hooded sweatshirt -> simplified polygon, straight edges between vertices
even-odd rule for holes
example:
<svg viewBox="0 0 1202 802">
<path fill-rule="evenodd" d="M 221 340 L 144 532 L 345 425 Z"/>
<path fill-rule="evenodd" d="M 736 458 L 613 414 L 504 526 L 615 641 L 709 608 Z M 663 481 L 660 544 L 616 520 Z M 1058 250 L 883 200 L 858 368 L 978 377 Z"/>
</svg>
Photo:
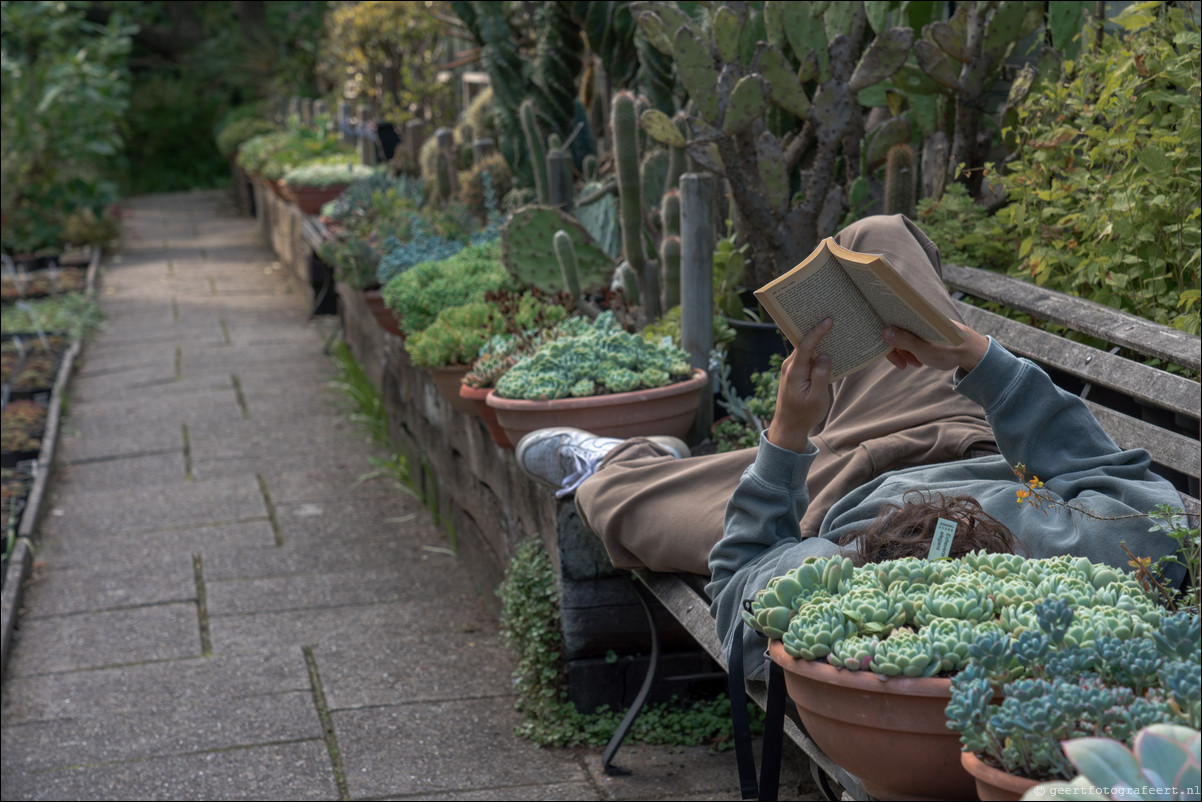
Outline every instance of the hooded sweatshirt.
<svg viewBox="0 0 1202 802">
<path fill-rule="evenodd" d="M 950 377 L 955 391 L 983 406 L 1001 454 L 892 471 L 864 484 L 833 505 L 823 519 L 818 536 L 798 540 L 798 522 L 809 502 L 805 477 L 818 451 L 812 441 L 801 454 L 774 446 L 762 433 L 756 461 L 745 471 L 726 508 L 723 536 L 708 556 L 712 579 L 706 587 L 724 653 L 728 654 L 741 617 L 742 604 L 775 577 L 801 564 L 808 557 L 841 554 L 840 539 L 866 529 L 885 505 L 901 505 L 908 490 L 972 495 L 987 513 L 1009 528 L 1034 558 L 1068 554 L 1126 569 L 1129 559 L 1121 543 L 1138 556 L 1155 559 L 1174 552 L 1176 542 L 1163 533 L 1149 531 L 1151 523 L 1144 515 L 1162 504 L 1180 508 L 1182 499 L 1172 484 L 1152 471 L 1150 455 L 1144 449 L 1122 450 L 1113 442 L 1080 398 L 1056 386 L 1037 364 L 1011 354 L 991 338 L 987 353 L 970 372 L 958 370 Z M 745 677 L 763 679 L 765 639 L 744 626 Z M 1023 488 L 1013 469 L 1019 463 L 1045 483 L 1041 491 L 1054 503 L 1040 506 L 1020 502 L 1015 492 Z M 1168 579 L 1180 585 L 1184 569 L 1174 564 Z M 1092 515 L 1062 509 L 1055 501 L 1081 507 Z"/>
</svg>

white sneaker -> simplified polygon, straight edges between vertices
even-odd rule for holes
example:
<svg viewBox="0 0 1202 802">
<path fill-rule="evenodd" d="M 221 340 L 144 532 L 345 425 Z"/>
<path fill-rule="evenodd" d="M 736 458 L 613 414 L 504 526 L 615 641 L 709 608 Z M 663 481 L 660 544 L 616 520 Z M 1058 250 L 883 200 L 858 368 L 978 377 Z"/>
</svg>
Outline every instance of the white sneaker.
<svg viewBox="0 0 1202 802">
<path fill-rule="evenodd" d="M 601 461 L 612 449 L 624 441 L 618 438 L 600 437 L 581 429 L 569 427 L 555 427 L 535 430 L 522 437 L 514 450 L 519 467 L 530 477 L 556 490 L 556 497 L 561 498 L 571 493 L 586 479 L 593 474 Z M 666 436 L 653 436 L 647 438 L 668 450 L 677 459 L 690 455 L 688 446 L 678 438 Z"/>
</svg>

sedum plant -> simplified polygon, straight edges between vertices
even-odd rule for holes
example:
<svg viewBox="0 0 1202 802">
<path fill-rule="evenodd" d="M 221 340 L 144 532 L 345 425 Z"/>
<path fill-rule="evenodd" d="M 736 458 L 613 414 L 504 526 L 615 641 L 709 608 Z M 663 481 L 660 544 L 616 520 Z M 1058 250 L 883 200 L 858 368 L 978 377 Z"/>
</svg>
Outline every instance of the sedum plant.
<svg viewBox="0 0 1202 802">
<path fill-rule="evenodd" d="M 407 335 L 415 334 L 430 325 L 442 310 L 482 299 L 486 291 L 502 288 L 513 288 L 513 280 L 500 261 L 499 246 L 494 242 L 468 246 L 448 258 L 420 263 L 392 278 L 382 289 L 383 301 L 400 319 L 401 330 Z"/>
<path fill-rule="evenodd" d="M 290 186 L 324 189 L 339 186 L 348 185 L 362 179 L 370 177 L 374 171 L 373 167 L 344 161 L 333 162 L 320 160 L 315 162 L 307 162 L 292 168 L 283 174 L 283 181 Z"/>
</svg>

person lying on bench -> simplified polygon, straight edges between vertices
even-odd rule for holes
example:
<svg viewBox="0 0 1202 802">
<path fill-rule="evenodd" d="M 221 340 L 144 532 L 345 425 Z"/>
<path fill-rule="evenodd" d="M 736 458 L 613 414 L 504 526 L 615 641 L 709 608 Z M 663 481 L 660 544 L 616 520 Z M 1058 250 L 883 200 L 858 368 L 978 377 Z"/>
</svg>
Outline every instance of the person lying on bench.
<svg viewBox="0 0 1202 802">
<path fill-rule="evenodd" d="M 953 556 L 979 541 L 996 550 L 1022 549 L 1032 557 L 1072 554 L 1126 568 L 1125 544 L 1134 554 L 1155 559 L 1173 551 L 1175 544 L 1167 535 L 1148 532 L 1149 522 L 1140 516 L 1162 504 L 1181 505 L 1172 483 L 1153 473 L 1147 451 L 1119 449 L 1079 398 L 1057 387 L 1035 363 L 1013 356 L 997 342 L 960 324 L 967 336 L 960 346 L 933 346 L 902 330 L 882 332 L 894 349 L 884 361 L 829 385 L 829 366 L 813 357 L 814 346 L 836 321 L 811 331 L 783 366 L 776 413 L 757 449 L 688 459 L 684 444 L 664 438 L 600 439 L 578 430 L 538 430 L 517 444 L 517 458 L 524 470 L 548 484 L 559 487 L 570 472 L 580 515 L 602 539 L 616 566 L 710 574 L 707 590 L 725 653 L 729 652 L 744 600 L 807 557 L 851 552 L 862 560 L 925 553 L 938 516 L 964 524 L 953 540 Z M 922 245 L 925 237 L 904 218 L 870 218 L 840 234 L 859 241 L 888 230 L 892 235 L 873 248 L 839 242 L 858 251 L 885 252 L 895 266 L 937 281 L 938 258 Z M 1079 504 L 1099 516 L 1137 516 L 1101 521 L 1064 510 L 1050 512 L 1017 502 L 1016 464 L 1045 480 L 1044 491 L 1054 500 Z M 763 640 L 747 629 L 746 676 L 762 677 Z M 890 524 L 905 517 L 929 522 L 908 547 L 896 548 L 901 532 Z M 893 549 L 880 552 L 865 533 Z M 696 549 L 709 558 L 698 566 Z"/>
<path fill-rule="evenodd" d="M 757 448 L 688 458 L 690 449 L 677 438 L 598 438 L 581 430 L 545 429 L 530 433 L 516 448 L 517 462 L 530 476 L 556 489 L 560 495 L 575 492 L 575 504 L 585 524 L 601 539 L 614 566 L 709 575 L 708 554 L 722 535 L 725 507 L 743 472 L 756 460 Z M 809 435 L 819 450 L 806 477 L 811 502 L 800 520 L 800 538 L 816 537 L 826 511 L 842 496 L 889 470 L 951 461 L 998 452 L 981 406 L 954 392 L 945 374 L 927 366 L 899 372 L 882 360 L 833 384 L 829 413 Z M 882 254 L 952 320 L 961 319 L 942 282 L 938 248 L 913 222 L 901 215 L 867 217 L 842 230 L 834 239 L 843 247 L 860 252 Z"/>
</svg>

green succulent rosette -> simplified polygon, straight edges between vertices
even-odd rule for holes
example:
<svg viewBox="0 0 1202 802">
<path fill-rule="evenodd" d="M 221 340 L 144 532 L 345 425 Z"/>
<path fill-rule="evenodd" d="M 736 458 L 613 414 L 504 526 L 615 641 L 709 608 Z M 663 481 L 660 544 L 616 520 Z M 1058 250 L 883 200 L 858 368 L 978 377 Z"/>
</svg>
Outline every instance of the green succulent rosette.
<svg viewBox="0 0 1202 802">
<path fill-rule="evenodd" d="M 788 630 L 783 634 L 782 641 L 785 651 L 792 656 L 806 660 L 817 660 L 827 657 L 835 644 L 856 633 L 856 625 L 845 616 L 834 598 L 818 600 L 811 600 L 804 605 L 791 620 Z"/>
<path fill-rule="evenodd" d="M 1020 575 L 1026 560 L 1021 555 L 1004 553 L 992 553 L 978 550 L 966 554 L 963 559 L 964 565 L 974 571 L 987 574 L 998 579 L 1004 579 Z"/>
<path fill-rule="evenodd" d="M 949 618 L 939 618 L 931 621 L 920 631 L 931 640 L 934 654 L 940 661 L 940 672 L 953 672 L 961 670 L 969 661 L 969 645 L 975 638 L 977 624 L 968 620 Z"/>
<path fill-rule="evenodd" d="M 874 635 L 854 634 L 833 645 L 826 659 L 831 665 L 853 671 L 867 671 L 874 658 L 880 643 L 880 638 Z"/>
<path fill-rule="evenodd" d="M 845 615 L 857 625 L 858 633 L 862 635 L 885 636 L 894 629 L 905 624 L 908 617 L 906 607 L 900 603 L 900 595 L 896 590 L 886 591 L 878 587 L 861 587 L 853 587 L 839 597 L 839 602 Z"/>
<path fill-rule="evenodd" d="M 1019 576 L 1010 576 L 998 581 L 994 586 L 994 598 L 999 608 L 1017 605 L 1026 602 L 1035 602 L 1039 597 L 1036 587 L 1028 581 Z"/>
<path fill-rule="evenodd" d="M 992 591 L 992 584 L 977 580 L 988 578 L 983 575 L 976 575 L 976 580 L 971 576 L 965 576 L 958 581 L 949 581 L 930 586 L 918 605 L 915 614 L 915 621 L 921 626 L 925 626 L 932 620 L 942 618 L 952 618 L 976 622 L 988 620 L 995 616 L 997 608 Z"/>
<path fill-rule="evenodd" d="M 901 676 L 914 678 L 934 676 L 941 668 L 941 659 L 936 656 L 933 644 L 929 638 L 909 628 L 900 628 L 893 631 L 888 638 L 881 641 L 869 663 L 869 670 L 886 677 Z"/>
</svg>

